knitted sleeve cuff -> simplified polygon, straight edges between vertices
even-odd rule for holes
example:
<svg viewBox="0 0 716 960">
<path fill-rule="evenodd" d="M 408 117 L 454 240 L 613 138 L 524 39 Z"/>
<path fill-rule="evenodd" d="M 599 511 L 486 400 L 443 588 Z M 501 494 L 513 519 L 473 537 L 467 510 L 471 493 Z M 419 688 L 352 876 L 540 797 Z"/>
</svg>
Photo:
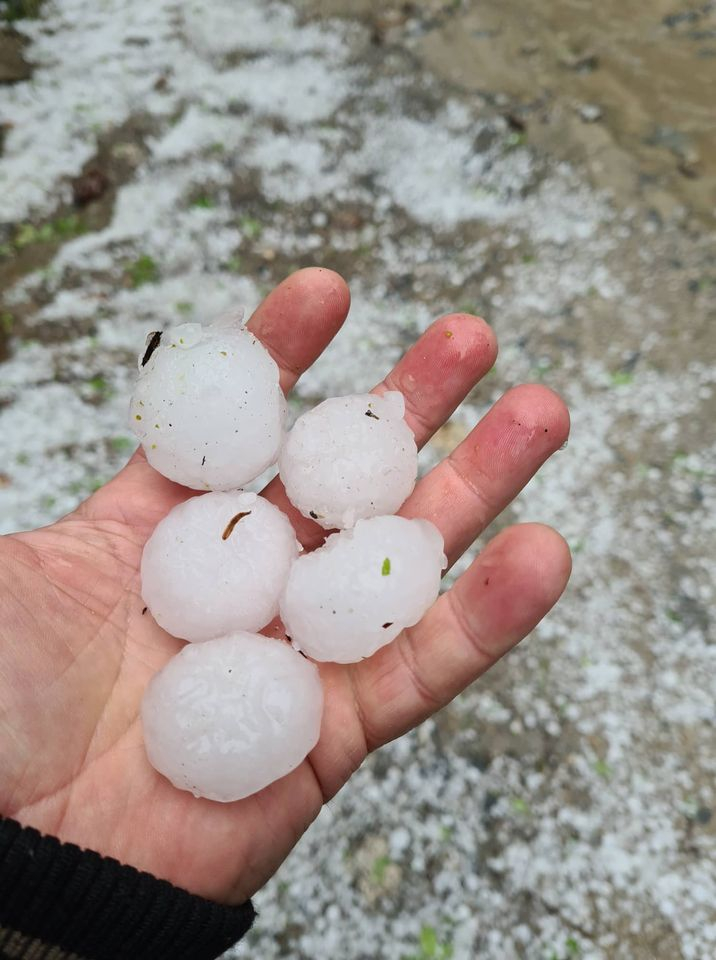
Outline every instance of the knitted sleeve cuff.
<svg viewBox="0 0 716 960">
<path fill-rule="evenodd" d="M 210 902 L 129 866 L 23 827 L 13 820 L 0 818 L 0 957 L 27 960 L 48 957 L 59 960 L 213 960 L 243 936 L 250 927 L 256 914 L 250 901 L 234 908 Z"/>
</svg>

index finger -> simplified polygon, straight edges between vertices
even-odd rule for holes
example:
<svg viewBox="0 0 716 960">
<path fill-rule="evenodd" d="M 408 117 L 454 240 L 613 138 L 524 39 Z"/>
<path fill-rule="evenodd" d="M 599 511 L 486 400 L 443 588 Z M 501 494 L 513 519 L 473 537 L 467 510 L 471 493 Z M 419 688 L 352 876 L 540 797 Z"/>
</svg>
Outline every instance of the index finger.
<svg viewBox="0 0 716 960">
<path fill-rule="evenodd" d="M 280 369 L 280 382 L 284 393 L 288 393 L 300 376 L 320 355 L 340 329 L 346 318 L 350 304 L 350 295 L 347 285 L 340 275 L 331 270 L 322 268 L 305 268 L 292 274 L 271 291 L 258 307 L 247 324 L 247 329 L 254 333 L 270 353 Z"/>
</svg>

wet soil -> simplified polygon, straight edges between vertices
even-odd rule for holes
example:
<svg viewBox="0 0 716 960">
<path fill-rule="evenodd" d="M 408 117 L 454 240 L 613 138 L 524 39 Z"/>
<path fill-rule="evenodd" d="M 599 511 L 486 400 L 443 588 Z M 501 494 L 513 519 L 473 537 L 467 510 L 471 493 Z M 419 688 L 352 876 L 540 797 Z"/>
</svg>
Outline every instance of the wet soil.
<svg viewBox="0 0 716 960">
<path fill-rule="evenodd" d="M 361 16 L 372 25 L 374 42 L 385 47 L 395 44 L 408 45 L 422 66 L 462 87 L 503 101 L 530 143 L 582 166 L 597 186 L 606 188 L 622 203 L 642 203 L 666 215 L 682 205 L 713 224 L 716 210 L 716 123 L 714 119 L 714 91 L 716 87 L 716 2 L 688 3 L 683 0 L 605 0 L 597 5 L 588 0 L 551 0 L 547 3 L 500 0 L 387 4 L 374 0 L 304 0 L 305 11 L 351 17 Z"/>
</svg>

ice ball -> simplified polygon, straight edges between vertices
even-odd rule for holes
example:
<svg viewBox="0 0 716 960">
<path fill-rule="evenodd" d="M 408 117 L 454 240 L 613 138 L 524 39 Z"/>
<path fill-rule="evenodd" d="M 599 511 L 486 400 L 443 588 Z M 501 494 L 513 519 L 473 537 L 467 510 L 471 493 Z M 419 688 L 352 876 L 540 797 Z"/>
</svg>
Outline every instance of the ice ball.
<svg viewBox="0 0 716 960">
<path fill-rule="evenodd" d="M 185 323 L 150 335 L 139 359 L 139 374 L 130 403 L 130 425 L 145 450 L 149 463 L 166 477 L 193 489 L 229 490 L 244 486 L 277 460 L 284 433 L 286 403 L 279 385 L 279 368 L 259 340 L 241 325 Z"/>
<path fill-rule="evenodd" d="M 177 788 L 214 801 L 231 802 L 253 794 L 296 768 L 316 744 L 319 737 L 323 698 L 317 667 L 281 641 L 246 632 L 238 632 L 227 637 L 184 647 L 149 683 L 141 706 L 145 745 L 150 763 Z"/>
<path fill-rule="evenodd" d="M 414 489 L 417 472 L 417 449 L 413 434 L 404 419 L 405 405 L 402 393 L 390 390 L 381 397 L 365 394 L 327 399 L 298 418 L 282 449 L 279 460 L 280 474 L 290 500 L 301 513 L 314 519 L 325 528 L 348 528 L 358 519 L 394 513 Z"/>
<path fill-rule="evenodd" d="M 438 596 L 442 568 L 446 566 L 442 536 L 433 524 L 425 520 L 385 516 L 358 521 L 353 529 L 329 535 L 324 546 L 300 558 L 293 564 L 280 605 L 280 613 L 288 635 L 296 648 L 317 661 L 354 662 L 369 656 L 398 635 L 401 630 L 418 622 Z"/>
<path fill-rule="evenodd" d="M 285 586 L 290 568 L 299 551 L 293 528 L 286 516 L 275 506 L 253 492 L 215 492 L 194 497 L 176 506 L 159 523 L 145 545 L 141 565 L 141 588 L 144 601 L 159 625 L 175 636 L 191 641 L 205 641 L 240 630 L 256 631 L 268 624 L 277 614 L 280 595 Z"/>
</svg>

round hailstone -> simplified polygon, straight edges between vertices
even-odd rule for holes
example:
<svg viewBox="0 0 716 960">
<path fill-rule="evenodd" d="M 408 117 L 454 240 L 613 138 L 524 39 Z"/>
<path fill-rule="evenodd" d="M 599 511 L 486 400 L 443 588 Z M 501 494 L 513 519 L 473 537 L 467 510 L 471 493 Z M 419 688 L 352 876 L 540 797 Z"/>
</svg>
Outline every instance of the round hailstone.
<svg viewBox="0 0 716 960">
<path fill-rule="evenodd" d="M 351 527 L 357 519 L 394 513 L 414 489 L 417 472 L 417 449 L 413 434 L 404 419 L 405 403 L 401 393 L 392 390 L 380 397 L 367 394 L 328 399 L 298 418 L 282 449 L 279 460 L 280 474 L 290 501 L 306 516 L 310 516 L 326 529 Z"/>
<path fill-rule="evenodd" d="M 208 326 L 190 322 L 148 335 L 145 352 L 139 357 L 139 374 L 130 404 L 130 426 L 142 444 L 150 464 L 163 475 L 192 489 L 234 490 L 256 478 L 264 469 L 276 462 L 284 431 L 286 403 L 279 385 L 279 368 L 260 342 L 242 326 L 223 322 Z"/>
<path fill-rule="evenodd" d="M 294 646 L 317 661 L 354 662 L 369 656 L 398 635 L 401 630 L 418 622 L 438 596 L 442 568 L 446 566 L 442 536 L 433 524 L 425 520 L 387 516 L 358 521 L 354 529 L 332 534 L 323 546 L 293 563 L 280 605 L 281 618 Z"/>
<path fill-rule="evenodd" d="M 277 614 L 279 597 L 286 584 L 290 567 L 299 551 L 292 524 L 278 508 L 252 492 L 215 492 L 191 498 L 175 507 L 162 519 L 145 545 L 141 566 L 142 597 L 158 624 L 173 635 L 191 641 L 206 641 L 239 630 L 256 631 L 268 624 Z"/>
<path fill-rule="evenodd" d="M 145 745 L 150 763 L 178 788 L 212 800 L 230 802 L 251 795 L 296 768 L 315 745 L 319 737 L 323 698 L 317 667 L 281 641 L 241 631 L 226 637 L 183 648 L 149 683 L 141 706 Z"/>
</svg>

